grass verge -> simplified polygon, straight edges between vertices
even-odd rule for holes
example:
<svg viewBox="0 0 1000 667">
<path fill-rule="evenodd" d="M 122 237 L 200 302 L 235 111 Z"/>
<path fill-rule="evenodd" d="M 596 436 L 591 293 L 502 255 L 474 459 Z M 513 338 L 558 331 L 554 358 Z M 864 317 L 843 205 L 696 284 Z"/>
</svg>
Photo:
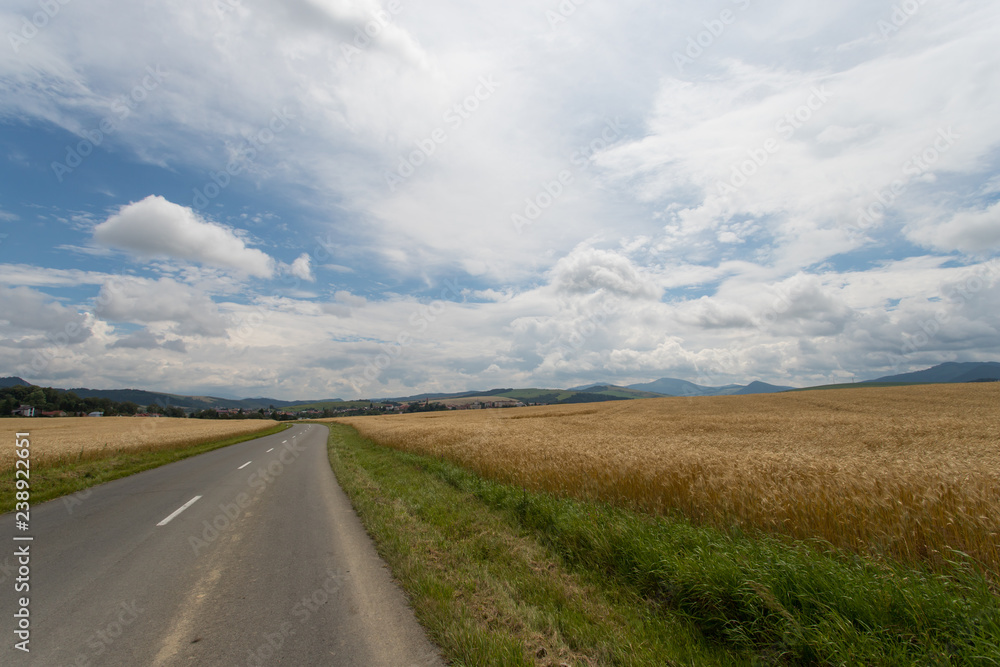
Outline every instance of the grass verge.
<svg viewBox="0 0 1000 667">
<path fill-rule="evenodd" d="M 63 459 L 34 466 L 30 469 L 31 503 L 35 505 L 100 484 L 220 448 L 280 432 L 289 428 L 290 424 L 281 424 L 267 430 L 194 445 L 184 445 L 179 447 L 129 452 L 118 451 L 96 458 L 92 455 Z M 15 468 L 0 471 L 0 514 L 12 511 L 15 505 Z"/>
<path fill-rule="evenodd" d="M 733 664 L 1000 665 L 1000 603 L 987 581 L 957 554 L 948 572 L 929 572 L 768 537 L 727 533 L 676 519 L 654 518 L 598 503 L 569 500 L 493 482 L 443 461 L 377 446 L 344 425 L 330 424 L 330 462 L 381 553 L 411 598 L 417 616 L 454 665 L 696 665 Z"/>
</svg>

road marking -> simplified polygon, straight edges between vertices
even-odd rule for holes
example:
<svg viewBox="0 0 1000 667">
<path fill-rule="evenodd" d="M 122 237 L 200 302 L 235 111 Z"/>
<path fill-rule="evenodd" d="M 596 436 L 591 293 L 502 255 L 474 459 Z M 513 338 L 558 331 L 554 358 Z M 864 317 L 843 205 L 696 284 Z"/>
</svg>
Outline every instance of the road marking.
<svg viewBox="0 0 1000 667">
<path fill-rule="evenodd" d="M 265 452 L 268 453 L 269 453 L 273 451 L 275 449 L 273 448 L 270 449 Z"/>
<path fill-rule="evenodd" d="M 239 467 L 238 470 L 242 470 L 244 468 L 248 466 L 253 462 L 251 461 L 249 461 Z"/>
<path fill-rule="evenodd" d="M 178 509 L 172 513 L 163 520 L 156 525 L 158 526 L 164 526 L 181 513 L 201 498 L 202 496 L 199 495 L 194 497 Z"/>
</svg>

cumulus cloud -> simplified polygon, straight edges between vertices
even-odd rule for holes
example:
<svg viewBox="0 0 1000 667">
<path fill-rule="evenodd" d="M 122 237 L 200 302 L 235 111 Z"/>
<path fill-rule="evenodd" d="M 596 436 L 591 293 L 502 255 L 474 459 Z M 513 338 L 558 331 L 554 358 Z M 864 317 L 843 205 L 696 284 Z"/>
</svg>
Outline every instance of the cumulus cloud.
<svg viewBox="0 0 1000 667">
<path fill-rule="evenodd" d="M 220 336 L 226 333 L 227 321 L 211 298 L 202 292 L 169 278 L 154 280 L 135 277 L 127 277 L 109 281 L 102 286 L 96 301 L 95 312 L 98 316 L 114 322 L 149 323 L 172 323 L 175 333 L 208 336 Z"/>
<path fill-rule="evenodd" d="M 625 297 L 645 299 L 658 299 L 661 292 L 649 275 L 644 275 L 628 258 L 616 252 L 585 246 L 581 246 L 557 262 L 552 272 L 554 285 L 561 291 L 573 293 L 590 293 L 602 290 Z"/>
<path fill-rule="evenodd" d="M 173 389 L 253 387 L 272 395 L 354 395 L 349 381 L 390 350 L 398 353 L 365 390 L 379 396 L 477 387 L 641 381 L 669 374 L 712 385 L 758 378 L 794 385 L 892 370 L 895 362 L 918 367 L 952 359 L 1000 355 L 997 272 L 961 264 L 996 254 L 1000 93 L 993 83 L 1000 60 L 994 32 L 1000 5 L 977 0 L 924 3 L 899 31 L 880 36 L 877 21 L 890 18 L 889 3 L 729 3 L 738 19 L 695 60 L 678 69 L 674 57 L 719 14 L 703 3 L 580 3 L 570 20 L 553 27 L 533 1 L 448 3 L 412 11 L 406 3 L 357 51 L 348 48 L 385 6 L 376 0 L 292 0 L 282 3 L 235 3 L 221 16 L 213 3 L 132 3 L 91 0 L 88 12 L 64 12 L 14 58 L 0 59 L 0 115 L 71 132 L 75 147 L 156 64 L 167 77 L 61 186 L 57 199 L 93 211 L 125 198 L 110 192 L 91 197 L 90 180 L 117 181 L 105 164 L 192 185 L 215 182 L 226 195 L 211 199 L 214 221 L 179 203 L 151 196 L 104 219 L 51 211 L 38 212 L 38 224 L 63 224 L 70 237 L 56 251 L 74 262 L 53 269 L 12 263 L 0 266 L 0 285 L 50 288 L 83 304 L 101 286 L 89 342 L 53 362 L 50 372 L 131 383 L 137 374 Z M 80 315 L 47 294 L 28 292 L 1 304 L 18 322 L 7 350 Z M 245 276 L 335 283 L 332 299 L 283 290 L 280 299 Z M 164 260 L 132 267 L 140 276 L 116 280 L 109 247 Z M 469 301 L 429 309 L 434 285 L 457 276 Z M 323 348 L 323 358 L 305 380 L 295 368 L 304 351 Z M 248 241 L 250 231 L 265 244 L 298 259 L 286 265 Z M 880 218 L 858 229 L 859 211 L 878 203 Z M 127 337 L 114 331 L 121 321 L 151 326 Z M 0 21 L 20 26 L 20 14 L 0 9 Z M 271 114 L 288 107 L 288 122 L 270 125 Z M 414 339 L 404 349 L 391 346 L 403 332 Z M 385 174 L 408 173 L 390 189 Z M 17 210 L 26 230 L 35 212 Z M 529 226 L 512 225 L 514 215 L 532 218 Z M 953 127 L 954 143 L 936 143 Z M 181 365 L 170 345 L 188 355 Z M 15 368 L 13 352 L 0 362 Z"/>
<path fill-rule="evenodd" d="M 294 276 L 302 280 L 312 282 L 316 281 L 313 272 L 311 262 L 311 258 L 309 254 L 303 253 L 289 266 L 289 273 Z"/>
<path fill-rule="evenodd" d="M 171 202 L 160 196 L 150 195 L 143 200 L 125 205 L 115 214 L 94 228 L 94 238 L 99 244 L 128 251 L 140 257 L 163 257 L 227 268 L 258 277 L 272 277 L 275 270 L 275 261 L 262 251 L 250 248 L 233 230 L 203 218 L 192 209 Z"/>
<path fill-rule="evenodd" d="M 83 342 L 90 337 L 91 332 L 85 315 L 61 304 L 46 294 L 30 288 L 22 287 L 0 287 L 0 322 L 6 323 L 7 335 L 20 336 L 44 332 L 47 337 L 34 339 L 43 344 L 46 339 L 63 345 Z"/>
</svg>

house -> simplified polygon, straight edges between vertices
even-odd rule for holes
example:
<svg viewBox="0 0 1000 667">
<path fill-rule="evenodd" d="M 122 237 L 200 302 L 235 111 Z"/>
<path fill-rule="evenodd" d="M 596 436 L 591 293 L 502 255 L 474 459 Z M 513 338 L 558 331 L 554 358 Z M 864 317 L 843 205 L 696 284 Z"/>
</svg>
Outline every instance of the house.
<svg viewBox="0 0 1000 667">
<path fill-rule="evenodd" d="M 35 409 L 33 406 L 25 405 L 21 405 L 16 409 L 12 411 L 14 415 L 19 415 L 25 417 L 35 417 Z"/>
<path fill-rule="evenodd" d="M 101 411 L 94 411 L 96 412 L 92 412 L 87 415 L 89 417 L 103 417 L 104 413 Z"/>
</svg>

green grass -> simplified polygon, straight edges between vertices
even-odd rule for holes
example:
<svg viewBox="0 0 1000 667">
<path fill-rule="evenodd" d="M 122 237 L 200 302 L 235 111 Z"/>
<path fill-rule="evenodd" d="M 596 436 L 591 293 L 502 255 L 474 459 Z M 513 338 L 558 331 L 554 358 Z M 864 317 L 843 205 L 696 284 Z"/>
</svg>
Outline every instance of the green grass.
<svg viewBox="0 0 1000 667">
<path fill-rule="evenodd" d="M 411 597 L 417 615 L 454 665 L 580 664 L 599 665 L 741 664 L 838 665 L 1000 665 L 1000 602 L 986 580 L 956 554 L 954 566 L 944 574 L 871 561 L 809 544 L 696 527 L 681 519 L 655 518 L 597 503 L 574 501 L 491 482 L 446 462 L 378 447 L 344 425 L 331 424 L 330 461 L 382 554 Z"/>
<path fill-rule="evenodd" d="M 279 424 L 267 430 L 194 445 L 148 451 L 126 452 L 116 452 L 97 458 L 65 459 L 48 464 L 33 465 L 30 471 L 31 504 L 35 505 L 100 484 L 220 448 L 280 432 L 290 428 L 290 424 Z M 12 511 L 15 505 L 15 469 L 0 471 L 0 513 Z"/>
</svg>

